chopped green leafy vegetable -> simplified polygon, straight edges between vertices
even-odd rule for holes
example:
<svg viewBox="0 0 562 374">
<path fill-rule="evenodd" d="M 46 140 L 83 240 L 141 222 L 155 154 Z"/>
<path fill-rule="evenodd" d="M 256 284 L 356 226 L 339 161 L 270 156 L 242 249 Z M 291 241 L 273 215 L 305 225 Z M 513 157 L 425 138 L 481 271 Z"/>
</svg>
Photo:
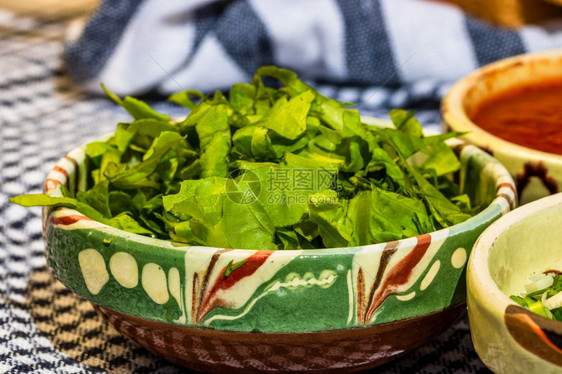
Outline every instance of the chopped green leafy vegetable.
<svg viewBox="0 0 562 374">
<path fill-rule="evenodd" d="M 524 286 L 528 294 L 519 296 L 511 295 L 510 299 L 533 312 L 547 318 L 559 321 L 562 321 L 562 274 L 559 272 L 547 272 L 544 274 L 538 274 L 530 278 L 530 282 Z"/>
<path fill-rule="evenodd" d="M 232 272 L 243 266 L 249 260 L 245 259 L 233 264 L 233 260 L 231 260 L 227 265 L 224 274 L 224 278 L 228 278 Z"/>
<path fill-rule="evenodd" d="M 420 124 L 409 111 L 394 110 L 389 113 L 394 127 L 380 128 L 365 125 L 356 109 L 321 95 L 291 71 L 271 66 L 259 68 L 251 84 L 241 83 L 233 85 L 227 98 L 220 91 L 210 98 L 194 90 L 175 93 L 168 100 L 189 109 L 189 115 L 181 121 L 175 121 L 151 108 L 147 103 L 130 97 L 122 99 L 103 87 L 107 95 L 132 115 L 133 122 L 118 124 L 115 133 L 106 141 L 95 141 L 86 146 L 89 181 L 88 188 L 73 195 L 65 191 L 62 198 L 39 195 L 25 195 L 12 198 L 12 202 L 26 206 L 69 207 L 105 224 L 135 233 L 195 245 L 248 249 L 304 249 L 363 245 L 400 239 L 430 232 L 462 222 L 479 210 L 453 181 L 450 174 L 460 170 L 460 161 L 444 141 L 456 134 L 447 134 L 425 137 Z M 279 88 L 265 87 L 262 77 L 277 79 L 283 85 Z M 225 277 L 244 264 L 236 263 L 227 265 Z"/>
</svg>

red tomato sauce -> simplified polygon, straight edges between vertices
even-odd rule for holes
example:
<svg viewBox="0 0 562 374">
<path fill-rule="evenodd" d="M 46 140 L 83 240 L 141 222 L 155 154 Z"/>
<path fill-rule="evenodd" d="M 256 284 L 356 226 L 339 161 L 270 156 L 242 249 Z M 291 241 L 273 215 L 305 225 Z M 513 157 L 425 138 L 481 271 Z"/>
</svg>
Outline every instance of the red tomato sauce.
<svg viewBox="0 0 562 374">
<path fill-rule="evenodd" d="M 513 88 L 501 93 L 485 101 L 473 111 L 471 118 L 473 122 L 486 131 L 494 135 L 510 142 L 530 148 L 556 154 L 562 154 L 562 77 L 560 79 L 538 82 Z"/>
</svg>

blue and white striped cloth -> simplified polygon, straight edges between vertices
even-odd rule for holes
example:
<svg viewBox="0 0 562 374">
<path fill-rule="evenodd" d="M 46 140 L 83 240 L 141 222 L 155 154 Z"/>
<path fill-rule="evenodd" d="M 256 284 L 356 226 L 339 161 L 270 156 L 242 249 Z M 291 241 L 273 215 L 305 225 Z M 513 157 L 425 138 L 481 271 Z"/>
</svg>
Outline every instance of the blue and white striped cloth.
<svg viewBox="0 0 562 374">
<path fill-rule="evenodd" d="M 466 15 L 458 8 L 441 3 L 420 0 L 201 0 L 105 0 L 86 26 L 80 38 L 68 46 L 65 56 L 71 74 L 87 89 L 98 92 L 100 81 L 119 94 L 139 94 L 147 92 L 166 94 L 185 89 L 198 89 L 206 92 L 227 88 L 235 82 L 248 81 L 260 65 L 273 64 L 294 70 L 304 79 L 322 84 L 352 87 L 388 87 L 410 86 L 419 89 L 449 84 L 484 64 L 519 53 L 562 48 L 562 23 L 553 23 L 548 27 L 529 26 L 516 30 L 497 28 Z M 433 95 L 441 95 L 443 90 L 437 90 Z"/>
</svg>

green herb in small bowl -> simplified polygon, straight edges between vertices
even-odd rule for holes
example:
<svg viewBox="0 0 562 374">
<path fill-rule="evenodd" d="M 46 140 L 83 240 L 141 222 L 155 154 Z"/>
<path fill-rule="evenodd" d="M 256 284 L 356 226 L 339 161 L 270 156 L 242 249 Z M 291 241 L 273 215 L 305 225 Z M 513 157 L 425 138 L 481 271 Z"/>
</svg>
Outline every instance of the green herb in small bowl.
<svg viewBox="0 0 562 374">
<path fill-rule="evenodd" d="M 558 272 L 546 272 L 548 273 L 538 274 L 530 278 L 530 282 L 525 287 L 527 294 L 519 296 L 511 294 L 510 299 L 533 312 L 545 317 L 562 322 L 562 275 Z"/>
<path fill-rule="evenodd" d="M 562 334 L 561 311 L 562 277 L 557 270 L 562 269 L 562 258 L 560 248 L 562 237 L 562 194 L 558 193 L 526 204 L 505 215 L 489 226 L 481 235 L 473 248 L 467 267 L 467 305 L 472 339 L 476 351 L 484 363 L 494 372 L 558 373 L 562 367 L 562 352 L 560 345 Z"/>
</svg>

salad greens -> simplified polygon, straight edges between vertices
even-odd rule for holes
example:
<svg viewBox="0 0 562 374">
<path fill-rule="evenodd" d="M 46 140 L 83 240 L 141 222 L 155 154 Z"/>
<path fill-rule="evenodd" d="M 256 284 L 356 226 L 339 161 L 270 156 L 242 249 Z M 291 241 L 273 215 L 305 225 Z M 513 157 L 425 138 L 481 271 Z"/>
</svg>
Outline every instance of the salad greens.
<svg viewBox="0 0 562 374">
<path fill-rule="evenodd" d="M 553 272 L 549 272 L 545 274 L 539 274 L 531 278 L 531 282 L 525 286 L 527 294 L 519 296 L 514 295 L 510 296 L 510 299 L 533 312 L 542 316 L 558 321 L 562 321 L 562 274 Z"/>
<path fill-rule="evenodd" d="M 89 181 L 89 189 L 72 194 L 63 186 L 63 197 L 24 195 L 11 198 L 12 202 L 26 206 L 71 207 L 102 223 L 135 233 L 195 245 L 249 249 L 304 249 L 363 245 L 400 239 L 430 232 L 462 222 L 478 211 L 449 175 L 460 169 L 460 161 L 444 141 L 457 133 L 424 137 L 420 124 L 412 114 L 399 109 L 389 112 L 394 128 L 377 128 L 363 124 L 357 110 L 320 94 L 291 71 L 271 66 L 259 68 L 250 84 L 240 83 L 233 85 L 227 98 L 219 91 L 209 98 L 196 91 L 178 92 L 168 99 L 191 111 L 185 119 L 176 121 L 154 110 L 144 102 L 130 97 L 121 99 L 103 87 L 107 95 L 130 113 L 134 120 L 129 123 L 119 123 L 114 134 L 106 141 L 94 141 L 86 146 Z M 266 87 L 262 77 L 271 77 L 282 83 L 280 88 Z"/>
</svg>

